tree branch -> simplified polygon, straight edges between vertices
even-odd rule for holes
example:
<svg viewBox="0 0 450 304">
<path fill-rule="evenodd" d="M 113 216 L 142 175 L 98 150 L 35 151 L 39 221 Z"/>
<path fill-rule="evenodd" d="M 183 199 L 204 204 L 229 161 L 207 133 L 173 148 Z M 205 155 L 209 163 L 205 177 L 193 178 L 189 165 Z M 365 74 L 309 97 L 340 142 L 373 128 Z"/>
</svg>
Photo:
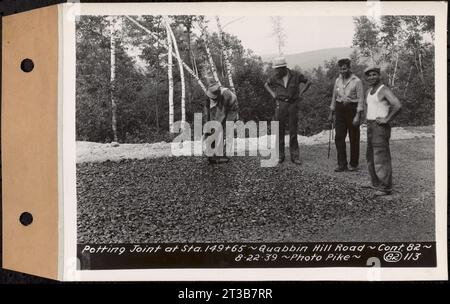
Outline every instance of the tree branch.
<svg viewBox="0 0 450 304">
<path fill-rule="evenodd" d="M 205 93 L 206 94 L 207 89 L 203 83 L 200 79 L 184 61 L 181 61 L 182 64 L 186 71 L 194 77 L 199 85 Z M 152 37 L 158 41 L 160 41 L 160 39 L 153 33 L 138 22 L 129 16 L 125 16 L 126 20 L 127 19 L 144 31 Z M 168 51 L 168 47 L 166 43 L 162 42 L 161 41 L 162 46 Z M 175 54 L 172 54 L 173 57 L 178 60 L 178 59 Z"/>
</svg>

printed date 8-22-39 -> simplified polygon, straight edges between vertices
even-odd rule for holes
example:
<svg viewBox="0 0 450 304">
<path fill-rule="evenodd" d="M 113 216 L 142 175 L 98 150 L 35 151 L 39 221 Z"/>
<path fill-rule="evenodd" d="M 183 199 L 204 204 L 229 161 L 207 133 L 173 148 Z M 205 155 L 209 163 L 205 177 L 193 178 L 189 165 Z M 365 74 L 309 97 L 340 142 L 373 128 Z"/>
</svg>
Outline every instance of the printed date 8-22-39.
<svg viewBox="0 0 450 304">
<path fill-rule="evenodd" d="M 256 254 L 250 254 L 246 255 L 242 254 L 238 254 L 235 258 L 235 261 L 238 262 L 244 261 L 245 262 L 254 262 L 261 261 L 268 262 L 277 260 L 278 256 L 277 254 L 262 254 L 264 255 Z"/>
</svg>

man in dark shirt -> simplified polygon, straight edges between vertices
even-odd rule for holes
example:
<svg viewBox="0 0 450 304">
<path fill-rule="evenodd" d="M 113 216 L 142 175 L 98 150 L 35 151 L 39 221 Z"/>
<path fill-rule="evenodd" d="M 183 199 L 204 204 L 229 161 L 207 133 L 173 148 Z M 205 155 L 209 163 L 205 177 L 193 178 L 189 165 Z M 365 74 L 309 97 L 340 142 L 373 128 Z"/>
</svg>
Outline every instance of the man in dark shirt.
<svg viewBox="0 0 450 304">
<path fill-rule="evenodd" d="M 229 89 L 224 87 L 217 83 L 213 83 L 208 88 L 206 93 L 207 97 L 204 107 L 204 122 L 213 120 L 219 122 L 222 126 L 222 132 L 223 140 L 225 140 L 226 121 L 231 121 L 235 122 L 238 118 L 238 104 L 236 95 Z M 213 164 L 219 164 L 228 162 L 229 158 L 224 153 L 226 150 L 225 145 L 222 145 L 223 149 L 220 155 L 213 155 L 208 157 L 208 161 Z M 213 141 L 212 150 L 216 147 Z M 210 134 L 205 134 L 205 140 Z"/>
<path fill-rule="evenodd" d="M 360 122 L 361 114 L 364 109 L 364 94 L 362 81 L 355 75 L 350 70 L 351 59 L 346 57 L 338 60 L 340 76 L 335 80 L 330 108 L 329 121 L 335 121 L 335 128 L 336 132 L 335 141 L 337 151 L 338 167 L 334 170 L 337 172 L 343 172 L 348 170 L 347 163 L 346 144 L 345 139 L 348 132 L 350 141 L 350 171 L 354 171 L 358 169 L 359 159 L 360 131 Z"/>
<path fill-rule="evenodd" d="M 266 89 L 275 100 L 277 105 L 276 110 L 276 118 L 279 122 L 279 130 L 278 134 L 279 146 L 279 163 L 284 162 L 285 134 L 285 125 L 287 121 L 289 124 L 289 130 L 290 138 L 289 142 L 291 161 L 296 164 L 301 164 L 299 157 L 299 149 L 297 137 L 298 117 L 298 105 L 304 92 L 308 90 L 311 84 L 303 75 L 295 71 L 288 69 L 285 58 L 279 57 L 274 60 L 273 66 L 275 70 L 275 73 L 264 85 Z M 306 84 L 301 91 L 300 86 L 301 83 Z"/>
</svg>

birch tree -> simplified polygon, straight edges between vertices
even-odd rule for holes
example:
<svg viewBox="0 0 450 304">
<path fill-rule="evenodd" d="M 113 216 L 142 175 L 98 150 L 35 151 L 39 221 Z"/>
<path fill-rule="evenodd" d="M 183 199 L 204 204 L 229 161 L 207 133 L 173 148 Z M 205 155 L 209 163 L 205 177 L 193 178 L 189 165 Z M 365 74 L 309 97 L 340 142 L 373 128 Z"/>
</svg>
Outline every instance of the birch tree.
<svg viewBox="0 0 450 304">
<path fill-rule="evenodd" d="M 115 61 L 116 57 L 115 55 L 116 49 L 116 34 L 120 27 L 118 17 L 111 16 L 109 17 L 110 43 L 110 94 L 112 118 L 111 122 L 112 126 L 113 136 L 112 146 L 114 147 L 119 146 L 118 142 L 117 129 L 117 103 L 115 93 L 115 75 L 116 65 Z"/>
<path fill-rule="evenodd" d="M 424 31 L 428 25 L 427 20 L 429 16 L 403 16 L 402 19 L 405 25 L 406 37 L 406 41 L 404 46 L 412 55 L 415 66 L 422 84 L 425 85 L 424 68 L 422 60 L 423 44 L 423 36 L 421 35 Z"/>
<path fill-rule="evenodd" d="M 217 83 L 221 84 L 220 80 L 218 76 L 216 67 L 212 57 L 211 52 L 209 46 L 209 37 L 206 24 L 205 24 L 204 20 L 200 20 L 198 23 L 199 26 L 201 31 L 201 36 L 204 43 L 204 45 L 208 60 L 210 69 L 212 73 L 214 80 Z"/>
<path fill-rule="evenodd" d="M 205 94 L 207 90 L 205 86 L 201 80 L 195 72 L 183 61 L 182 60 L 182 64 L 185 70 L 192 76 L 196 79 L 199 86 L 201 87 Z M 159 41 L 159 38 L 153 33 L 148 29 L 140 24 L 140 23 L 129 16 L 125 16 L 125 18 L 131 22 L 139 28 L 145 32 L 151 37 L 157 41 Z M 168 46 L 167 42 L 163 41 L 160 41 L 161 45 L 167 50 L 168 50 Z M 173 57 L 178 60 L 175 54 L 172 54 L 172 58 Z"/>
<path fill-rule="evenodd" d="M 397 73 L 400 56 L 399 56 L 402 42 L 403 44 L 404 38 L 403 31 L 401 25 L 401 20 L 396 16 L 382 16 L 381 19 L 380 34 L 382 35 L 380 40 L 382 44 L 383 48 L 382 55 L 385 61 L 390 63 L 391 66 L 393 66 L 393 71 L 389 78 L 389 83 L 391 87 L 394 87 Z"/>
<path fill-rule="evenodd" d="M 172 134 L 174 131 L 174 127 L 173 129 L 174 121 L 174 113 L 173 94 L 174 86 L 173 82 L 173 78 L 172 65 L 173 65 L 172 58 L 173 54 L 172 47 L 172 42 L 169 27 L 168 29 L 167 22 L 166 23 L 167 40 L 168 52 L 168 80 L 169 92 L 168 96 L 169 108 L 169 130 Z"/>
<path fill-rule="evenodd" d="M 226 74 L 231 91 L 234 93 L 236 92 L 233 81 L 231 71 L 232 67 L 230 63 L 228 55 L 228 51 L 225 46 L 223 30 L 218 16 L 215 16 L 219 33 L 219 42 L 221 50 L 222 51 L 225 63 L 226 70 Z"/>
<path fill-rule="evenodd" d="M 192 15 L 180 15 L 178 16 L 173 16 L 173 17 L 177 23 L 182 25 L 185 29 L 184 33 L 186 33 L 187 58 L 187 63 L 189 63 L 193 70 L 198 77 L 198 71 L 195 56 L 192 49 L 192 30 L 194 23 L 200 17 Z M 189 90 L 186 91 L 190 92 L 188 93 L 188 100 L 190 104 L 192 101 L 193 88 L 192 83 L 192 76 L 188 74 L 188 84 Z"/>
<path fill-rule="evenodd" d="M 179 67 L 180 72 L 181 84 L 181 122 L 184 123 L 186 119 L 185 102 L 185 82 L 184 71 L 182 63 L 182 60 L 180 56 L 179 50 L 175 36 L 171 28 L 170 23 L 168 18 L 165 18 L 166 26 L 167 29 L 170 34 L 171 39 L 174 47 Z"/>
<path fill-rule="evenodd" d="M 432 47 L 434 35 L 434 19 L 429 16 L 381 16 L 379 23 L 366 17 L 366 16 L 354 18 L 355 30 L 353 41 L 353 45 L 359 47 L 363 55 L 371 58 L 372 63 L 381 64 L 385 69 L 388 76 L 388 83 L 393 88 L 404 87 L 403 96 L 406 96 L 407 91 L 410 86 L 410 82 L 414 82 L 414 74 L 418 77 L 420 84 L 426 88 L 426 73 L 433 69 L 433 57 L 434 52 Z M 425 39 L 427 34 L 431 36 Z"/>
<path fill-rule="evenodd" d="M 379 64 L 376 54 L 378 53 L 378 41 L 379 29 L 376 23 L 372 20 L 365 16 L 364 16 L 354 18 L 355 32 L 353 39 L 353 45 L 359 47 L 361 52 L 363 56 L 369 57 L 372 65 Z"/>
<path fill-rule="evenodd" d="M 410 67 L 406 83 L 405 88 L 403 93 L 403 97 L 406 97 L 407 91 L 408 91 L 408 87 L 410 82 L 412 69 L 413 69 L 413 66 L 410 66 Z"/>
</svg>

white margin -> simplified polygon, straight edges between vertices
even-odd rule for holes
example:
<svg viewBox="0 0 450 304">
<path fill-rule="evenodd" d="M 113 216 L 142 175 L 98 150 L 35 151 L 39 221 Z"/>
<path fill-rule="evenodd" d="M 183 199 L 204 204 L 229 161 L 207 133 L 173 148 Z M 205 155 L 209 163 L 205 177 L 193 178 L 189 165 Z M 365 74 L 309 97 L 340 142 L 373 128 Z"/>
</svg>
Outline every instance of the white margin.
<svg viewBox="0 0 450 304">
<path fill-rule="evenodd" d="M 436 218 L 437 268 L 381 268 L 379 279 L 387 281 L 398 280 L 447 280 L 447 122 L 447 97 L 446 34 L 447 2 L 389 2 L 369 1 L 367 2 L 286 2 L 282 3 L 266 2 L 238 3 L 234 2 L 220 3 L 97 3 L 85 3 L 80 6 L 80 15 L 117 15 L 168 14 L 172 15 L 187 14 L 216 15 L 218 11 L 224 16 L 267 16 L 274 15 L 297 16 L 352 16 L 373 14 L 373 5 L 380 4 L 380 12 L 384 15 L 435 15 L 435 74 L 435 101 L 435 160 Z M 95 281 L 99 280 L 114 281 L 255 281 L 299 280 L 318 280 L 367 281 L 370 268 L 283 268 L 233 269 L 161 269 L 76 271 L 76 213 L 76 155 L 75 132 L 75 20 L 66 17 L 71 3 L 61 4 L 63 16 L 61 24 L 64 38 L 63 49 L 63 115 L 63 151 L 64 241 L 64 270 L 63 279 L 71 281 Z"/>
</svg>

